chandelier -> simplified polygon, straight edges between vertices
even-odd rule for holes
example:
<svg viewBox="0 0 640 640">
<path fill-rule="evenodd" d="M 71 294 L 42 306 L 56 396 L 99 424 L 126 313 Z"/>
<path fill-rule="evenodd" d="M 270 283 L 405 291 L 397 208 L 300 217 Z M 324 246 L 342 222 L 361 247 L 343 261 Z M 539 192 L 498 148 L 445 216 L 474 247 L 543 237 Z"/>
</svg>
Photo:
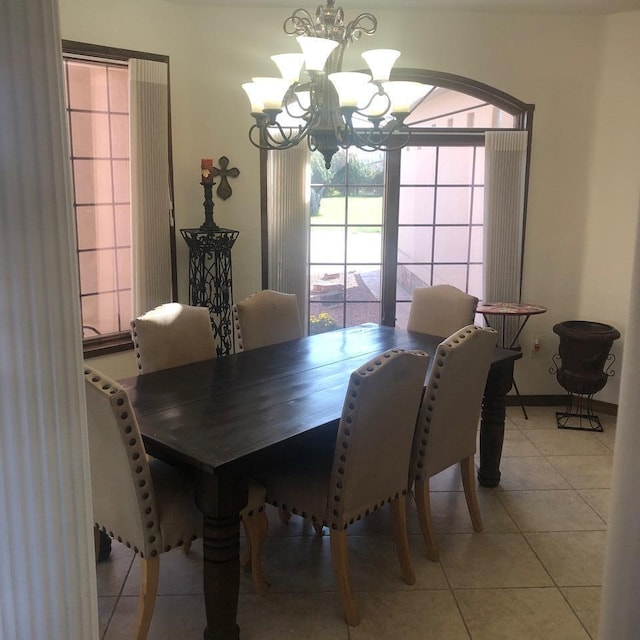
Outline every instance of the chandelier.
<svg viewBox="0 0 640 640">
<path fill-rule="evenodd" d="M 371 73 L 342 71 L 343 54 L 347 46 L 364 35 L 373 35 L 377 28 L 377 19 L 370 13 L 363 13 L 345 25 L 343 9 L 334 7 L 335 0 L 328 0 L 326 5 L 318 7 L 315 18 L 306 10 L 298 9 L 283 23 L 286 35 L 295 36 L 303 53 L 271 55 L 282 77 L 254 77 L 251 82 L 242 85 L 251 102 L 251 114 L 255 121 L 249 132 L 250 142 L 259 149 L 282 150 L 296 146 L 306 138 L 310 151 L 321 151 L 328 169 L 337 150 L 353 146 L 368 151 L 398 149 L 407 144 L 411 133 L 404 119 L 432 87 L 421 83 L 389 80 L 391 69 L 401 52 L 391 49 L 366 50 L 362 55 Z"/>
</svg>

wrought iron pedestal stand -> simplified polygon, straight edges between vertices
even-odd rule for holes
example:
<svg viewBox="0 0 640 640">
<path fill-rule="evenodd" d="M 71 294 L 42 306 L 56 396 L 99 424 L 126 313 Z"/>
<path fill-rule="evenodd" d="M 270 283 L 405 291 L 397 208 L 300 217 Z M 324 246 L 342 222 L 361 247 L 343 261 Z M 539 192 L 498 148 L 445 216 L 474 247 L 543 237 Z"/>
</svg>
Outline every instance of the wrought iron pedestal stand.
<svg viewBox="0 0 640 640">
<path fill-rule="evenodd" d="M 553 331 L 560 336 L 559 353 L 552 357 L 554 365 L 549 371 L 556 376 L 559 383 L 568 393 L 568 400 L 566 410 L 556 413 L 557 428 L 602 432 L 603 428 L 600 419 L 593 411 L 593 395 L 603 388 L 608 380 L 614 373 L 611 368 L 615 360 L 614 354 L 610 353 L 613 342 L 620 337 L 620 333 L 613 327 L 603 323 L 584 321 L 567 321 L 554 325 Z"/>
<path fill-rule="evenodd" d="M 236 230 L 225 229 L 217 226 L 203 226 L 199 228 L 181 229 L 181 234 L 189 248 L 189 296 L 191 305 L 208 307 L 210 314 L 217 354 L 219 357 L 233 353 L 234 348 L 232 312 L 233 297 L 232 290 L 232 273 L 231 250 L 239 234 Z"/>
</svg>

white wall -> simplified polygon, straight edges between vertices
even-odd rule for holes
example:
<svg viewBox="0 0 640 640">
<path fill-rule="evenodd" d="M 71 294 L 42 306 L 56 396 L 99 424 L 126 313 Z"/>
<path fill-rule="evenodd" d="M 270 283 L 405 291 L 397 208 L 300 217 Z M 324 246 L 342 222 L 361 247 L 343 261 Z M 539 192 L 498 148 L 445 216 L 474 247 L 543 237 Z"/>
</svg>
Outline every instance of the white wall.
<svg viewBox="0 0 640 640">
<path fill-rule="evenodd" d="M 596 124 L 592 154 L 587 181 L 588 195 L 588 221 L 585 237 L 582 268 L 582 292 L 579 316 L 584 319 L 593 319 L 614 325 L 622 334 L 622 338 L 614 346 L 614 353 L 620 358 L 627 328 L 627 308 L 630 292 L 633 263 L 634 237 L 633 231 L 640 198 L 640 128 L 637 115 L 640 102 L 640 78 L 637 65 L 640 60 L 640 11 L 609 16 L 606 21 L 604 33 L 604 51 L 601 72 L 594 80 L 598 90 L 596 109 Z M 621 359 L 614 366 L 616 373 L 598 397 L 610 402 L 616 402 L 620 382 Z"/>
<path fill-rule="evenodd" d="M 622 329 L 627 315 L 628 284 L 618 277 L 612 282 L 582 276 L 597 271 L 593 256 L 602 234 L 598 221 L 616 177 L 616 235 L 625 247 L 607 252 L 615 276 L 629 272 L 635 210 L 627 207 L 635 186 L 625 177 L 633 146 L 626 136 L 608 140 L 606 121 L 613 101 L 603 97 L 606 85 L 622 92 L 618 60 L 628 46 L 637 53 L 639 45 L 632 41 L 631 17 L 636 25 L 640 12 L 618 16 L 519 15 L 511 13 L 442 12 L 377 10 L 378 35 L 359 42 L 345 56 L 345 68 L 361 68 L 360 51 L 373 47 L 396 46 L 404 51 L 397 66 L 440 70 L 474 78 L 536 105 L 526 245 L 523 300 L 547 306 L 549 313 L 531 319 L 524 341 L 526 354 L 517 371 L 520 392 L 526 394 L 564 393 L 548 370 L 558 342 L 551 329 L 554 323 L 588 314 L 592 320 L 609 322 Z M 241 83 L 256 75 L 273 75 L 275 68 L 267 55 L 296 50 L 296 43 L 281 32 L 282 24 L 292 9 L 257 9 L 226 7 L 181 6 L 158 0 L 99 2 L 95 0 L 61 0 L 61 24 L 64 38 L 170 55 L 177 226 L 198 226 L 203 218 L 199 158 L 226 155 L 242 174 L 232 182 L 234 196 L 226 202 L 216 200 L 215 217 L 218 224 L 241 230 L 233 253 L 235 298 L 239 299 L 261 287 L 258 153 L 246 139 L 251 120 Z M 179 299 L 187 300 L 187 250 L 178 237 Z M 637 139 L 639 125 L 631 116 L 632 105 L 638 105 L 637 85 L 634 102 L 617 108 Z M 593 173 L 602 171 L 593 160 L 605 148 L 612 159 L 605 165 L 610 178 L 593 181 Z M 542 352 L 532 356 L 526 348 L 533 334 L 541 338 Z M 346 7 L 347 20 L 356 15 Z"/>
</svg>

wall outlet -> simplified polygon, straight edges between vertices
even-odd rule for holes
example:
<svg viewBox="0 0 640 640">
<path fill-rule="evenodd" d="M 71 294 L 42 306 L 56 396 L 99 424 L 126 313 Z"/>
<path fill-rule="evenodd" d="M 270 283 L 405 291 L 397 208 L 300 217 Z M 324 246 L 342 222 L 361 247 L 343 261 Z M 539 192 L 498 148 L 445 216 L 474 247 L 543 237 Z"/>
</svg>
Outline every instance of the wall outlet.
<svg viewBox="0 0 640 640">
<path fill-rule="evenodd" d="M 538 336 L 534 336 L 532 340 L 532 346 L 531 350 L 533 354 L 539 353 L 542 349 L 542 345 Z"/>
</svg>

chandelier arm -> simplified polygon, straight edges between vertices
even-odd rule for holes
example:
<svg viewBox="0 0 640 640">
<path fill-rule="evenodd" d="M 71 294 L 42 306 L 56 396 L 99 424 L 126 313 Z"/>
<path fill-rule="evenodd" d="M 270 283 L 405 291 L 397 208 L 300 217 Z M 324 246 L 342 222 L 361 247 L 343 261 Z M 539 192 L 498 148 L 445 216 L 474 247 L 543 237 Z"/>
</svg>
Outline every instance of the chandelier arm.
<svg viewBox="0 0 640 640">
<path fill-rule="evenodd" d="M 345 38 L 352 42 L 358 40 L 363 35 L 373 35 L 377 29 L 377 19 L 372 13 L 362 13 L 347 25 L 345 31 Z"/>
<path fill-rule="evenodd" d="M 285 20 L 283 27 L 284 32 L 288 35 L 304 35 L 313 37 L 316 36 L 316 30 L 314 24 L 314 19 L 308 11 L 304 9 L 296 9 L 292 15 Z"/>
</svg>

